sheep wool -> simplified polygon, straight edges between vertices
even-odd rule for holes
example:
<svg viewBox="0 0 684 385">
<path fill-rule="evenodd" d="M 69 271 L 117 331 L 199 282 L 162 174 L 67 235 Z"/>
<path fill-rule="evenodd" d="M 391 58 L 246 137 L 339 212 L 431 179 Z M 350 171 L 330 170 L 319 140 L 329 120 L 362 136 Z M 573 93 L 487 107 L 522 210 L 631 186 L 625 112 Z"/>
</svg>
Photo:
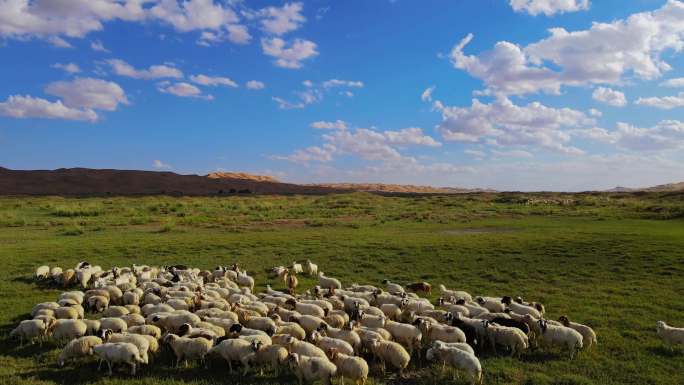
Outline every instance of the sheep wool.
<svg viewBox="0 0 684 385">
<path fill-rule="evenodd" d="M 140 356 L 140 354 L 136 346 L 130 343 L 104 343 L 104 344 L 93 346 L 93 353 L 100 358 L 100 360 L 107 362 L 110 376 L 112 373 L 112 364 L 121 363 L 127 364 L 131 366 L 131 374 L 135 375 L 137 364 L 143 363 L 143 359 Z"/>
<path fill-rule="evenodd" d="M 657 333 L 660 338 L 671 348 L 675 345 L 684 345 L 684 328 L 677 328 L 669 326 L 663 321 L 658 321 L 656 324 Z"/>
<path fill-rule="evenodd" d="M 64 366 L 67 360 L 71 359 L 84 357 L 93 355 L 93 347 L 94 347 L 103 343 L 102 339 L 96 336 L 83 336 L 85 337 L 80 337 L 69 342 L 61 352 L 58 359 L 58 364 L 60 367 Z"/>
</svg>

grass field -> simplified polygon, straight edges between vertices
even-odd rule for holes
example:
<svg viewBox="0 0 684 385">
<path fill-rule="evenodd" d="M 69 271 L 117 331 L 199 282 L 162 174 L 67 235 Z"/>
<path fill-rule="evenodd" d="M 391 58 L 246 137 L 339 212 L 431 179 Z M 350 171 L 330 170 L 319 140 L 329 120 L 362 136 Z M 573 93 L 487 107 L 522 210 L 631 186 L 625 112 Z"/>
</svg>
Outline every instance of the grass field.
<svg viewBox="0 0 684 385">
<path fill-rule="evenodd" d="M 366 194 L 320 196 L 187 198 L 157 197 L 125 198 L 0 198 L 0 383 L 131 384 L 296 383 L 295 377 L 229 377 L 223 366 L 170 368 L 171 356 L 163 355 L 133 378 L 122 373 L 109 378 L 97 372 L 94 362 L 56 367 L 57 348 L 51 345 L 19 347 L 5 336 L 20 320 L 25 319 L 35 303 L 55 299 L 60 290 L 36 285 L 31 278 L 36 266 L 43 264 L 71 267 L 83 259 L 107 268 L 114 265 L 183 263 L 208 269 L 237 261 L 257 277 L 258 291 L 268 283 L 264 268 L 312 258 L 327 274 L 346 282 L 379 284 L 385 278 L 400 282 L 423 280 L 484 295 L 517 295 L 545 303 L 550 319 L 567 313 L 572 319 L 595 327 L 600 344 L 572 361 L 558 351 L 535 351 L 524 353 L 521 359 L 490 356 L 482 358 L 485 384 L 684 384 L 684 348 L 671 353 L 655 335 L 655 322 L 660 319 L 684 327 L 684 194 L 485 194 L 438 196 L 388 197 Z M 451 374 L 440 375 L 438 369 L 412 367 L 409 378 L 380 377 L 372 370 L 373 383 L 435 384 L 451 382 Z M 310 279 L 300 279 L 300 288 L 314 285 Z"/>
</svg>

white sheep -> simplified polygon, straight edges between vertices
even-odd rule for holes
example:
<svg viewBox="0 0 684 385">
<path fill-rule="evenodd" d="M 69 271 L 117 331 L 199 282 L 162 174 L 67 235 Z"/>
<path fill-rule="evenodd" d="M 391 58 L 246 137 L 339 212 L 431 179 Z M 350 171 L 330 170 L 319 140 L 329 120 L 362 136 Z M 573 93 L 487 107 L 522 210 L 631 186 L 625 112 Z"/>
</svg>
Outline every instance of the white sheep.
<svg viewBox="0 0 684 385">
<path fill-rule="evenodd" d="M 263 344 L 257 342 L 256 347 L 255 359 L 254 360 L 255 364 L 260 367 L 261 374 L 263 374 L 263 368 L 265 367 L 275 371 L 276 378 L 279 374 L 280 368 L 286 361 L 289 353 L 288 353 L 287 349 L 280 345 L 273 344 L 264 346 Z"/>
<path fill-rule="evenodd" d="M 441 296 L 444 298 L 450 298 L 452 297 L 458 300 L 458 299 L 462 299 L 468 302 L 472 301 L 472 296 L 468 293 L 464 291 L 458 290 L 451 290 L 446 288 L 445 285 L 441 284 L 439 286 L 441 292 Z"/>
<path fill-rule="evenodd" d="M 299 312 L 300 314 L 305 315 L 315 316 L 321 318 L 325 317 L 326 311 L 318 305 L 313 303 L 309 303 L 299 302 L 293 299 L 286 301 L 286 304 L 293 307 L 295 311 Z"/>
<path fill-rule="evenodd" d="M 32 317 L 37 316 L 38 312 L 45 309 L 54 310 L 60 307 L 59 303 L 55 302 L 45 302 L 37 304 L 32 308 L 31 315 Z"/>
<path fill-rule="evenodd" d="M 318 273 L 319 281 L 319 286 L 322 288 L 332 290 L 338 290 L 342 288 L 342 286 L 339 280 L 335 278 L 330 277 L 326 277 L 322 271 Z"/>
<path fill-rule="evenodd" d="M 148 339 L 143 336 L 138 334 L 120 333 L 111 333 L 111 330 L 107 330 L 105 337 L 105 341 L 114 343 L 123 342 L 132 343 L 137 347 L 141 357 L 143 359 L 143 363 L 148 364 L 149 362 L 149 355 L 148 353 L 150 348 Z"/>
<path fill-rule="evenodd" d="M 247 271 L 243 271 L 245 272 L 238 273 L 237 278 L 236 280 L 238 285 L 242 287 L 247 287 L 251 290 L 255 289 L 254 288 L 254 278 L 248 275 L 247 276 Z"/>
<path fill-rule="evenodd" d="M 306 268 L 308 275 L 314 277 L 318 275 L 318 265 L 311 262 L 311 260 L 307 259 L 306 264 Z"/>
<path fill-rule="evenodd" d="M 684 328 L 678 328 L 669 326 L 663 321 L 658 321 L 656 324 L 656 328 L 658 336 L 672 349 L 676 345 L 684 345 Z"/>
<path fill-rule="evenodd" d="M 291 336 L 287 336 L 284 340 L 283 346 L 287 348 L 290 353 L 297 353 L 298 355 L 310 357 L 317 357 L 327 359 L 327 357 L 324 351 L 315 345 L 305 341 L 300 341 Z"/>
<path fill-rule="evenodd" d="M 70 359 L 91 356 L 93 353 L 93 347 L 102 344 L 103 342 L 101 338 L 96 336 L 83 336 L 85 337 L 80 337 L 69 342 L 61 352 L 58 359 L 58 364 L 60 367 L 64 366 L 67 360 Z"/>
<path fill-rule="evenodd" d="M 385 284 L 386 288 L 387 291 L 392 294 L 401 294 L 405 292 L 405 291 L 402 285 L 394 283 L 389 280 L 383 280 L 382 283 Z"/>
<path fill-rule="evenodd" d="M 144 363 L 136 346 L 130 343 L 102 343 L 104 344 L 97 345 L 92 348 L 94 354 L 100 358 L 100 363 L 103 361 L 107 362 L 109 371 L 108 374 L 112 376 L 112 364 L 121 363 L 127 364 L 131 366 L 131 374 L 135 376 L 136 368 L 138 363 Z"/>
<path fill-rule="evenodd" d="M 294 262 L 293 262 L 291 267 L 292 271 L 292 273 L 296 274 L 300 274 L 303 273 L 303 267 L 301 263 L 297 263 L 296 261 Z"/>
<path fill-rule="evenodd" d="M 42 343 L 42 341 L 45 337 L 48 331 L 49 326 L 44 320 L 38 319 L 33 319 L 31 320 L 25 320 L 21 321 L 17 327 L 10 332 L 10 337 L 20 337 L 20 345 L 24 345 L 23 344 L 24 339 L 28 340 L 32 342 L 37 339 Z"/>
<path fill-rule="evenodd" d="M 50 269 L 50 276 L 53 281 L 53 282 L 58 283 L 63 273 L 63 271 L 61 267 L 55 266 Z"/>
<path fill-rule="evenodd" d="M 162 333 L 160 328 L 154 325 L 139 325 L 133 326 L 128 328 L 127 332 L 129 333 L 143 335 L 148 335 L 158 339 L 160 338 Z"/>
<path fill-rule="evenodd" d="M 84 336 L 87 331 L 87 324 L 81 320 L 65 319 L 60 319 L 51 324 L 49 329 L 50 329 L 52 339 L 59 342 L 69 341 L 76 338 Z"/>
<path fill-rule="evenodd" d="M 204 338 L 194 338 L 180 337 L 174 334 L 168 334 L 163 340 L 170 345 L 176 357 L 176 367 L 180 366 L 180 362 L 184 362 L 187 368 L 187 360 L 198 360 L 203 361 L 206 355 L 212 347 L 213 342 Z"/>
<path fill-rule="evenodd" d="M 209 355 L 217 354 L 221 357 L 228 363 L 231 374 L 233 371 L 232 361 L 239 361 L 242 365 L 244 369 L 243 375 L 246 375 L 250 366 L 250 362 L 254 362 L 256 357 L 255 352 L 258 350 L 259 344 L 256 340 L 251 342 L 243 339 L 228 339 L 221 342 L 209 350 Z"/>
<path fill-rule="evenodd" d="M 538 319 L 542 317 L 541 312 L 534 307 L 514 302 L 510 296 L 506 296 L 501 299 L 502 304 L 504 304 L 514 312 L 523 315 L 528 314 Z"/>
<path fill-rule="evenodd" d="M 332 377 L 336 375 L 337 367 L 326 358 L 305 356 L 295 353 L 291 353 L 288 358 L 291 368 L 297 377 L 300 385 L 303 385 L 304 381 L 311 382 L 318 380 L 322 380 L 325 385 L 330 385 Z"/>
<path fill-rule="evenodd" d="M 320 328 L 320 331 L 324 333 L 326 336 L 338 339 L 345 341 L 351 345 L 355 353 L 359 353 L 361 346 L 361 338 L 358 333 L 349 326 L 344 328 L 335 328 L 328 325 Z"/>
<path fill-rule="evenodd" d="M 411 357 L 404 347 L 396 342 L 374 339 L 369 344 L 370 349 L 374 356 L 380 360 L 384 374 L 386 362 L 388 363 L 393 367 L 399 370 L 400 376 L 403 376 L 403 371 L 409 364 Z"/>
<path fill-rule="evenodd" d="M 112 317 L 105 317 L 100 319 L 101 329 L 109 329 L 116 333 L 122 333 L 127 331 L 128 326 L 125 320 L 120 318 Z"/>
<path fill-rule="evenodd" d="M 387 321 L 384 314 L 380 315 L 362 314 L 360 321 L 361 325 L 366 327 L 375 328 L 384 328 L 387 322 L 394 322 L 392 321 Z"/>
<path fill-rule="evenodd" d="M 482 369 L 479 360 L 475 355 L 455 347 L 451 347 L 443 345 L 435 345 L 427 351 L 426 357 L 428 361 L 439 360 L 445 365 L 448 365 L 458 369 L 464 370 L 471 378 L 473 382 L 482 384 Z"/>
<path fill-rule="evenodd" d="M 142 316 L 143 315 L 130 313 L 120 317 L 122 319 L 126 322 L 129 329 L 134 326 L 137 326 L 144 325 L 146 322 L 145 318 Z"/>
<path fill-rule="evenodd" d="M 559 346 L 567 348 L 570 352 L 570 358 L 572 359 L 577 351 L 583 347 L 583 338 L 581 334 L 575 330 L 561 325 L 557 325 L 549 324 L 545 319 L 540 319 L 538 322 L 540 329 L 539 341 L 542 346 Z"/>
<path fill-rule="evenodd" d="M 306 332 L 308 336 L 314 331 L 318 329 L 322 325 L 326 325 L 325 321 L 318 317 L 310 315 L 303 315 L 295 319 Z"/>
<path fill-rule="evenodd" d="M 490 312 L 495 313 L 501 313 L 505 311 L 505 306 L 499 299 L 491 297 L 485 297 L 479 296 L 475 298 L 475 302 L 481 306 L 485 308 Z"/>
<path fill-rule="evenodd" d="M 441 341 L 447 343 L 462 343 L 466 342 L 466 337 L 463 331 L 456 327 L 440 324 L 433 324 L 429 322 L 422 322 L 419 326 L 425 338 L 425 343 L 433 343 L 437 341 Z"/>
<path fill-rule="evenodd" d="M 35 276 L 36 280 L 46 280 L 50 275 L 50 267 L 46 265 L 42 265 L 37 268 L 35 272 Z"/>
<path fill-rule="evenodd" d="M 508 327 L 498 325 L 487 322 L 485 325 L 485 329 L 493 351 L 496 353 L 496 344 L 503 345 L 509 348 L 511 352 L 511 356 L 517 355 L 519 356 L 523 351 L 529 347 L 528 337 L 518 328 Z"/>
<path fill-rule="evenodd" d="M 325 352 L 334 349 L 339 352 L 350 355 L 354 355 L 354 349 L 351 344 L 344 340 L 330 337 L 323 336 L 320 332 L 314 331 L 311 336 L 311 341 Z"/>
<path fill-rule="evenodd" d="M 332 349 L 330 352 L 331 360 L 337 368 L 337 376 L 341 377 L 341 383 L 344 384 L 344 379 L 348 378 L 354 381 L 356 385 L 364 385 L 367 379 L 369 371 L 368 363 L 363 358 L 345 354 Z"/>
<path fill-rule="evenodd" d="M 596 334 L 592 328 L 586 325 L 570 321 L 570 319 L 564 315 L 559 318 L 559 321 L 563 326 L 568 327 L 577 331 L 582 335 L 583 339 L 583 346 L 586 348 L 590 348 L 592 345 L 597 344 L 597 338 Z"/>
<path fill-rule="evenodd" d="M 474 350 L 469 344 L 462 342 L 451 342 L 451 343 L 439 341 L 435 341 L 432 346 L 433 347 L 439 347 L 443 346 L 446 347 L 459 349 L 471 354 L 475 355 L 475 351 Z"/>
<path fill-rule="evenodd" d="M 408 348 L 410 355 L 413 355 L 414 350 L 419 350 L 421 345 L 422 335 L 421 331 L 418 326 L 391 321 L 386 321 L 384 328 L 389 331 L 395 341 L 396 341 Z M 417 325 L 421 325 L 421 321 L 418 321 Z"/>
</svg>

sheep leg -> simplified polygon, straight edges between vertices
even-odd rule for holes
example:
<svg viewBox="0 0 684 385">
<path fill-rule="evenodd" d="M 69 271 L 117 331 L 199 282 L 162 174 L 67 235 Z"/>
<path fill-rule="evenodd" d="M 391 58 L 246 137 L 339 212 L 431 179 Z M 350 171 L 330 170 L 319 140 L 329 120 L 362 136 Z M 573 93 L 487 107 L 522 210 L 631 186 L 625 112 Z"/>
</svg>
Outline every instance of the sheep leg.
<svg viewBox="0 0 684 385">
<path fill-rule="evenodd" d="M 229 368 L 229 372 L 232 374 L 233 373 L 232 360 L 228 360 Z"/>
<path fill-rule="evenodd" d="M 110 361 L 108 360 L 107 359 L 108 369 L 108 375 L 111 376 L 112 374 L 112 366 Z"/>
<path fill-rule="evenodd" d="M 132 363 L 131 367 L 132 365 L 131 375 L 135 376 L 136 372 L 136 363 Z"/>
</svg>

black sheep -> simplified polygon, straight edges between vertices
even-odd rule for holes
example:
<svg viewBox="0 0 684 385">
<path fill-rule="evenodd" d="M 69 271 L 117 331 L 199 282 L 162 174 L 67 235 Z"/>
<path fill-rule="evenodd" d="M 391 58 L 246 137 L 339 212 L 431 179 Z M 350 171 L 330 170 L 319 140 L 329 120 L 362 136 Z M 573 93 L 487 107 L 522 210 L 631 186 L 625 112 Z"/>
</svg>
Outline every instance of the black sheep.
<svg viewBox="0 0 684 385">
<path fill-rule="evenodd" d="M 502 326 L 511 327 L 520 329 L 525 335 L 529 335 L 530 329 L 526 323 L 512 319 L 501 317 L 497 317 L 489 321 L 496 324 Z"/>
<path fill-rule="evenodd" d="M 451 325 L 458 328 L 462 330 L 466 337 L 466 342 L 475 349 L 478 345 L 477 337 L 477 333 L 476 329 L 472 326 L 466 323 L 458 318 L 453 318 L 451 321 Z"/>
</svg>

